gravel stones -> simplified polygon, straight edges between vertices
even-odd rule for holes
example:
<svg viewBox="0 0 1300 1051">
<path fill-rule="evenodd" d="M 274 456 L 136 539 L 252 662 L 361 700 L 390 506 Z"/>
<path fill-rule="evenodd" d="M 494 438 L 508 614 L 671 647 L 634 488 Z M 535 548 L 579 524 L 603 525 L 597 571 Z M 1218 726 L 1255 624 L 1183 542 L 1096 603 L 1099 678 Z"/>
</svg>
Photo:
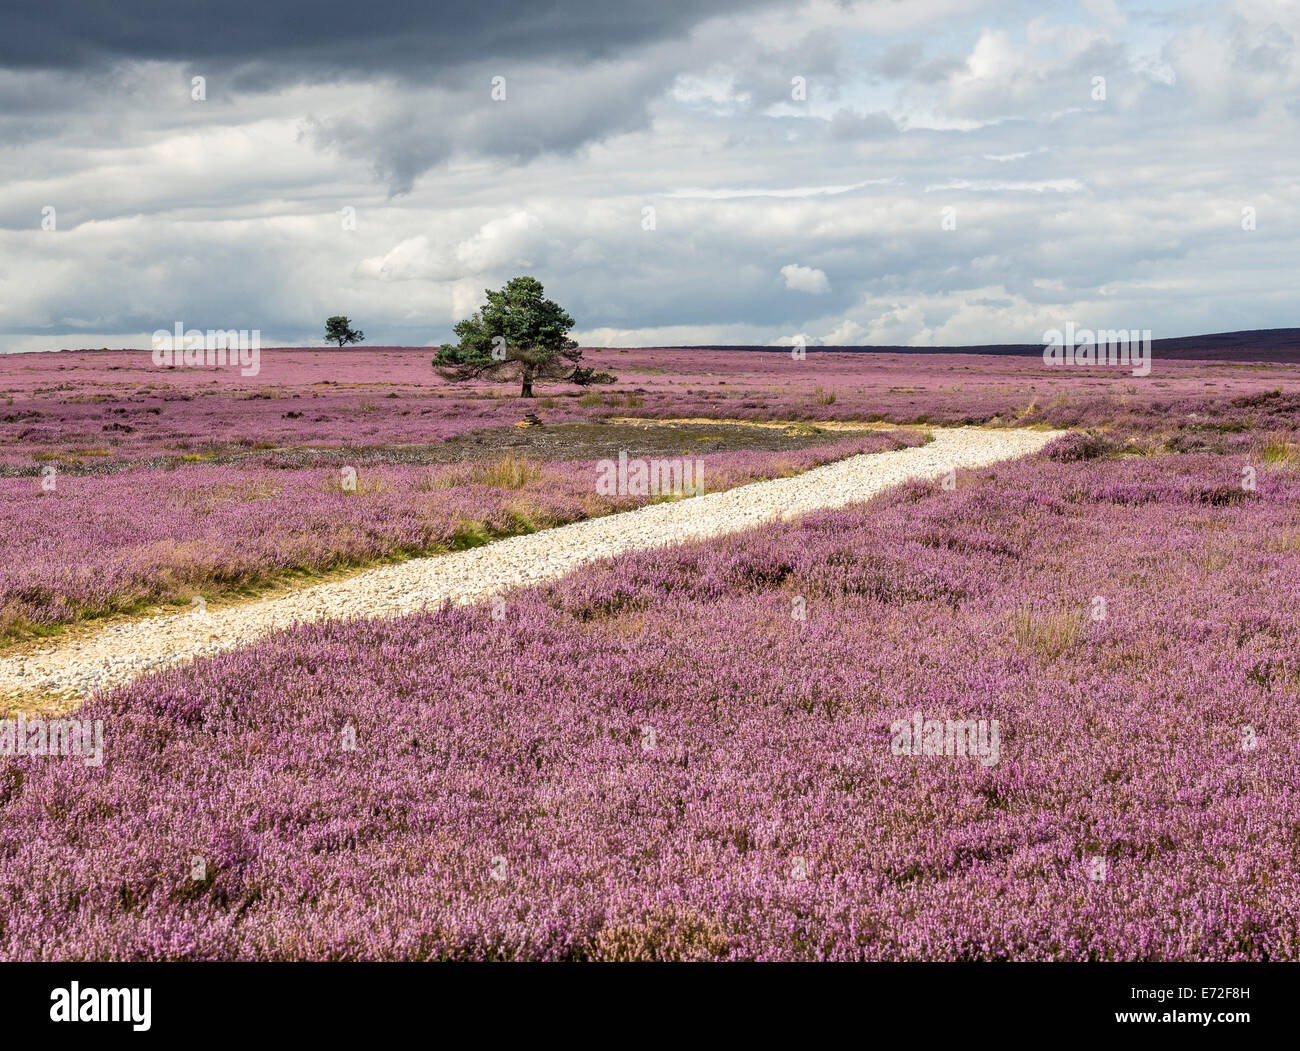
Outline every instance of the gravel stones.
<svg viewBox="0 0 1300 1051">
<path fill-rule="evenodd" d="M 862 502 L 889 487 L 911 479 L 939 479 L 951 470 L 977 468 L 1037 451 L 1064 432 L 969 428 L 932 428 L 934 440 L 925 446 L 853 457 L 795 475 L 583 521 L 458 552 L 378 567 L 343 580 L 313 585 L 291 594 L 203 612 L 168 613 L 106 628 L 88 638 L 0 660 L 0 697 L 42 700 L 45 707 L 58 695 L 70 701 L 95 689 L 110 688 L 157 669 L 253 642 L 273 631 L 316 620 L 398 616 L 449 601 L 465 604 L 514 587 L 559 577 L 586 563 L 630 551 L 735 532 L 775 519 Z"/>
</svg>

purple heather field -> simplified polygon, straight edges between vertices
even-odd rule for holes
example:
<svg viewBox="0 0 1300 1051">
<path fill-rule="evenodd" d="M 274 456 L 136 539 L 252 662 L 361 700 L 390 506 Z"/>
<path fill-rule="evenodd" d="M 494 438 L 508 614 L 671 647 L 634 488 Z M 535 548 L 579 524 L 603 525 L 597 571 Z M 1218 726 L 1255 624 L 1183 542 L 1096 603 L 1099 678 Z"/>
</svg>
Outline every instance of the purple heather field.
<svg viewBox="0 0 1300 1051">
<path fill-rule="evenodd" d="M 76 717 L 104 723 L 104 764 L 9 756 L 0 761 L 0 959 L 1300 960 L 1300 367 L 1280 360 L 1160 360 L 1144 379 L 1095 368 L 1053 372 L 1035 358 L 889 354 L 597 349 L 586 358 L 619 376 L 609 388 L 546 387 L 528 404 L 506 387 L 451 387 L 432 374 L 428 350 L 267 351 L 260 376 L 149 368 L 144 351 L 0 356 L 6 563 L 0 578 L 0 626 L 10 639 L 215 588 L 256 590 L 287 575 L 407 557 L 629 508 L 638 498 L 597 498 L 591 457 L 562 454 L 441 462 L 448 440 L 503 433 L 531 408 L 553 425 L 615 426 L 617 420 L 886 421 L 898 430 L 813 434 L 803 447 L 705 453 L 710 489 L 921 442 L 926 422 L 1071 428 L 1039 455 L 957 475 L 956 489 L 913 481 L 863 504 L 684 546 L 625 555 L 507 597 L 504 621 L 486 603 L 400 618 L 312 624 L 91 697 Z M 916 721 L 996 724 L 995 755 L 928 755 Z M 357 493 L 338 492 L 335 454 L 360 458 Z"/>
<path fill-rule="evenodd" d="M 624 416 L 667 418 L 700 416 L 751 420 L 868 421 L 1112 427 L 1155 432 L 1293 425 L 1300 375 L 1294 360 L 1274 361 L 1265 347 L 1246 360 L 1156 358 L 1151 376 L 1139 378 L 1106 367 L 1052 369 L 1036 357 L 900 351 L 864 354 L 811 348 L 802 362 L 778 351 L 595 348 L 586 351 L 584 361 L 618 376 L 616 386 L 581 389 L 562 384 L 542 389 L 539 400 L 548 421 L 558 423 Z M 148 351 L 90 351 L 0 356 L 0 474 L 34 476 L 45 463 L 90 472 L 116 469 L 121 463 L 159 463 L 263 453 L 274 449 L 435 442 L 476 429 L 514 424 L 525 409 L 516 383 L 457 386 L 441 381 L 431 368 L 429 348 L 370 348 L 342 350 L 264 349 L 258 375 L 246 377 L 236 368 L 154 367 Z M 1273 392 L 1280 398 L 1267 417 L 1247 403 Z"/>
<path fill-rule="evenodd" d="M 268 455 L 255 464 L 138 468 L 105 475 L 67 475 L 48 493 L 33 478 L 0 478 L 10 557 L 0 569 L 0 638 L 165 602 L 188 602 L 193 594 L 223 594 L 269 584 L 291 573 L 312 573 L 474 546 L 494 539 L 644 505 L 654 497 L 598 495 L 596 461 L 535 462 L 519 458 L 486 464 L 384 465 L 356 468 L 355 490 L 343 491 L 341 469 L 264 466 L 276 458 Z M 844 438 L 789 452 L 732 452 L 699 455 L 706 490 L 714 491 L 793 473 L 850 456 L 919 444 L 925 437 L 919 430 L 899 429 Z"/>
</svg>

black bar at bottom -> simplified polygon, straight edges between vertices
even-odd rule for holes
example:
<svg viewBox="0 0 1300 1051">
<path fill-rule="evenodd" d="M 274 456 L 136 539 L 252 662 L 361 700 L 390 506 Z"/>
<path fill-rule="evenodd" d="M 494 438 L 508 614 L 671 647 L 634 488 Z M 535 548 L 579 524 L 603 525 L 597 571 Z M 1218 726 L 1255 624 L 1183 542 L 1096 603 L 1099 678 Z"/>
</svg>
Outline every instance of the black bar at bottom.
<svg viewBox="0 0 1300 1051">
<path fill-rule="evenodd" d="M 742 1032 L 774 1034 L 771 1025 L 795 1025 L 811 1033 L 846 1025 L 865 1037 L 898 1029 L 918 1036 L 945 1032 L 1040 1038 L 1054 1032 L 1072 1037 L 1173 1034 L 1181 1041 L 1198 1032 L 1217 1042 L 1294 1030 L 1298 966 L 1293 964 L 714 964 L 102 963 L 0 964 L 5 1036 L 93 1037 L 110 1030 L 126 1039 L 263 1037 L 397 1036 L 430 1024 L 450 1040 L 452 1033 L 617 1040 L 690 1033 L 693 1043 L 711 1032 L 733 1039 Z"/>
</svg>

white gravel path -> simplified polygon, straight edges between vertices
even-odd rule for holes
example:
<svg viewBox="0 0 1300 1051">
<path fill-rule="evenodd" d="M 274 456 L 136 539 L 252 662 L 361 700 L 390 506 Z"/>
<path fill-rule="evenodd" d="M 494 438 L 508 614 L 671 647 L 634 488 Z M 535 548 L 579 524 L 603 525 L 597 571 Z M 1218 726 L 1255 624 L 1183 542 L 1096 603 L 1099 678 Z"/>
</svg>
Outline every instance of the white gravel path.
<svg viewBox="0 0 1300 1051">
<path fill-rule="evenodd" d="M 884 489 L 910 479 L 938 479 L 952 469 L 976 468 L 1036 451 L 1063 432 L 934 427 L 934 441 L 921 447 L 857 456 L 794 476 L 750 484 L 723 492 L 663 503 L 495 542 L 482 547 L 375 568 L 345 579 L 308 586 L 294 593 L 209 611 L 168 613 L 106 627 L 88 636 L 55 641 L 39 651 L 0 659 L 0 698 L 76 697 L 96 688 L 119 685 L 149 671 L 248 643 L 278 628 L 319 619 L 394 616 L 440 605 L 446 599 L 463 604 L 512 587 L 556 578 L 585 563 L 628 551 L 738 531 L 774 519 L 864 501 Z"/>
</svg>

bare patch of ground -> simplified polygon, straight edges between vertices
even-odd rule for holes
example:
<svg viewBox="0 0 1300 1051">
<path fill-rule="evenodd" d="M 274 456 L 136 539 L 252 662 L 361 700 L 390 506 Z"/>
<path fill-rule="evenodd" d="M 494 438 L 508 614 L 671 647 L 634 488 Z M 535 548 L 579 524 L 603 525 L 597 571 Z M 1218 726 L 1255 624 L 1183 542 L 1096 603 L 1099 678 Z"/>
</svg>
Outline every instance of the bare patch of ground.
<svg viewBox="0 0 1300 1051">
<path fill-rule="evenodd" d="M 371 445 L 291 446 L 217 454 L 194 461 L 209 465 L 251 465 L 289 468 L 376 465 L 435 465 L 496 459 L 508 454 L 542 460 L 596 460 L 616 457 L 623 451 L 630 457 L 677 456 L 736 451 L 791 451 L 827 443 L 846 433 L 900 429 L 898 424 L 827 422 L 759 422 L 697 418 L 674 420 L 618 418 L 550 424 L 540 426 L 483 428 L 432 443 L 390 443 Z M 145 459 L 63 464 L 62 472 L 71 475 L 105 474 L 140 468 L 182 468 L 192 461 L 170 456 Z M 39 465 L 11 465 L 0 474 L 37 474 Z"/>
</svg>

